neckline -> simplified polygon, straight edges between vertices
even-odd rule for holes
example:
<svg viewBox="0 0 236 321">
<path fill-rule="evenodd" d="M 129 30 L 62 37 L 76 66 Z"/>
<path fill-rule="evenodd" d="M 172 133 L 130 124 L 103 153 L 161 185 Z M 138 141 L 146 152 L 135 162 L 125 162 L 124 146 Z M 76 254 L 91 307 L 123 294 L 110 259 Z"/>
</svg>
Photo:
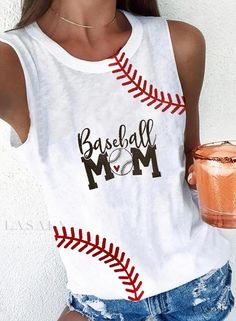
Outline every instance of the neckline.
<svg viewBox="0 0 236 321">
<path fill-rule="evenodd" d="M 90 61 L 81 59 L 76 57 L 72 55 L 56 42 L 43 32 L 36 21 L 32 22 L 32 23 L 25 27 L 26 31 L 35 39 L 41 42 L 46 48 L 49 51 L 62 63 L 73 69 L 79 70 L 83 72 L 90 73 L 99 73 L 106 72 L 110 71 L 109 63 L 111 63 L 111 59 L 109 58 L 97 61 Z M 143 27 L 140 19 L 132 13 L 122 9 L 118 9 L 125 15 L 131 25 L 132 29 L 131 34 L 124 46 L 120 49 L 125 53 L 128 58 L 131 58 L 139 47 L 140 46 L 143 34 Z"/>
</svg>

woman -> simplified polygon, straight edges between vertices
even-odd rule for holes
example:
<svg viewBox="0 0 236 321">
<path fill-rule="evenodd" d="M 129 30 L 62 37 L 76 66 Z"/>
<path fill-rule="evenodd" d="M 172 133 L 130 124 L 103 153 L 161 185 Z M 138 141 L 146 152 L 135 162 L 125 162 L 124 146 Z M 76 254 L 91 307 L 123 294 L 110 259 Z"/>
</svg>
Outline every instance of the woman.
<svg viewBox="0 0 236 321">
<path fill-rule="evenodd" d="M 11 145 L 24 160 L 42 184 L 56 243 L 67 272 L 69 295 L 67 305 L 60 317 L 59 321 L 80 320 L 183 320 L 224 320 L 234 306 L 234 298 L 230 289 L 232 271 L 229 262 L 231 251 L 229 242 L 215 229 L 201 220 L 197 200 L 196 182 L 191 151 L 199 143 L 199 127 L 198 104 L 204 75 L 205 55 L 205 42 L 202 33 L 195 27 L 187 23 L 161 18 L 155 1 L 78 0 L 25 0 L 21 19 L 15 29 L 1 34 L 0 116 L 13 127 L 12 134 L 19 138 L 19 144 L 11 140 Z"/>
</svg>

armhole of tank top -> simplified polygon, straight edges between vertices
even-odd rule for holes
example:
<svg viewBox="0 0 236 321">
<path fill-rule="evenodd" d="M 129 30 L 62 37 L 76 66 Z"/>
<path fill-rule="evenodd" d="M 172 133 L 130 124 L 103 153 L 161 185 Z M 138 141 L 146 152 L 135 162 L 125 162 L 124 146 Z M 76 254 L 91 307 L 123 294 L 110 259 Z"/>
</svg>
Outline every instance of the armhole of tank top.
<svg viewBox="0 0 236 321">
<path fill-rule="evenodd" d="M 0 35 L 0 41 L 7 44 L 12 47 L 12 48 L 15 52 L 16 53 L 21 64 L 21 66 L 23 71 L 25 83 L 25 87 L 27 100 L 28 110 L 30 121 L 30 125 L 27 137 L 27 139 L 22 143 L 19 136 L 14 128 L 8 123 L 6 124 L 11 127 L 10 128 L 10 136 L 8 141 L 9 143 L 8 147 L 15 152 L 21 151 L 23 149 L 27 146 L 29 145 L 32 140 L 33 134 L 35 129 L 35 125 L 33 112 L 32 108 L 34 96 L 33 98 L 33 87 L 32 89 L 29 73 L 27 69 L 27 67 L 21 54 L 15 44 Z"/>
<path fill-rule="evenodd" d="M 162 17 L 162 19 L 164 23 L 166 31 L 168 47 L 169 47 L 169 52 L 171 56 L 174 70 L 176 77 L 177 83 L 178 81 L 179 89 L 181 90 L 181 94 L 184 95 L 183 92 L 182 84 L 181 83 L 179 74 L 177 66 L 177 63 L 175 55 L 173 43 L 170 32 L 170 29 L 166 18 Z"/>
</svg>

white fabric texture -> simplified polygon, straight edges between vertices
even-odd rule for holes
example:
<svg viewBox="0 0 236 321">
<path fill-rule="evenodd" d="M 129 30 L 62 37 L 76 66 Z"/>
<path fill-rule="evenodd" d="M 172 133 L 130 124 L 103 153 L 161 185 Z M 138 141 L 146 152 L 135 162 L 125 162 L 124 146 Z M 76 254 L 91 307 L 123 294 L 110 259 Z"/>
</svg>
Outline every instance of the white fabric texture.
<svg viewBox="0 0 236 321">
<path fill-rule="evenodd" d="M 92 294 L 105 299 L 125 299 L 136 301 L 177 287 L 225 264 L 232 255 L 231 245 L 218 229 L 203 222 L 200 216 L 197 192 L 190 189 L 185 179 L 184 133 L 186 120 L 186 107 L 178 74 L 167 21 L 160 17 L 137 16 L 121 9 L 132 25 L 132 33 L 124 47 L 111 57 L 100 61 L 86 61 L 73 56 L 46 35 L 35 22 L 24 28 L 0 34 L 0 40 L 12 46 L 18 55 L 24 71 L 31 124 L 27 140 L 22 144 L 10 143 L 42 185 L 50 219 L 54 227 L 54 237 L 67 273 L 67 288 L 76 294 Z"/>
</svg>

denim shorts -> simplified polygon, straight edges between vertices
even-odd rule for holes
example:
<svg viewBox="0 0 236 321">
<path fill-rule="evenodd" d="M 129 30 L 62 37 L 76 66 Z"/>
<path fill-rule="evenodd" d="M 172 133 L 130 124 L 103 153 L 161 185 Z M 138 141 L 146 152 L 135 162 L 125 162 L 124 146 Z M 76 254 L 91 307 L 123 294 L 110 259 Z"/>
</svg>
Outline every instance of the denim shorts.
<svg viewBox="0 0 236 321">
<path fill-rule="evenodd" d="M 202 276 L 180 286 L 165 292 L 141 300 L 136 302 L 123 299 L 102 299 L 93 295 L 77 294 L 73 294 L 69 291 L 69 296 L 67 301 L 67 305 L 71 311 L 77 311 L 84 316 L 93 321 L 113 320 L 116 321 L 154 321 L 163 320 L 167 321 L 171 320 L 182 321 L 205 321 L 203 320 L 216 321 L 225 320 L 228 315 L 234 306 L 234 296 L 231 290 L 232 269 L 228 260 L 225 265 L 220 268 L 212 270 Z"/>
</svg>

